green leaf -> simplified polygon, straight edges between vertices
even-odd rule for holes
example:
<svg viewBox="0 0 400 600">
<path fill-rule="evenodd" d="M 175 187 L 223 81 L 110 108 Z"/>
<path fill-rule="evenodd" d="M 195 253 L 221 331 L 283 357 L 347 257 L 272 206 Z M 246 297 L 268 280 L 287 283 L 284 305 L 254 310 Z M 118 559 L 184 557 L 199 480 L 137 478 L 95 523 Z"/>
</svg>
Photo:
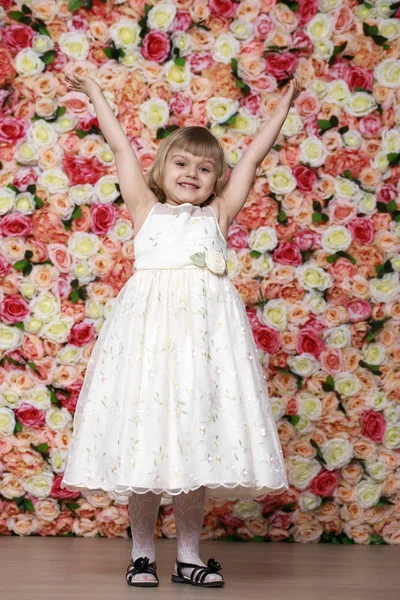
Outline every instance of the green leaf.
<svg viewBox="0 0 400 600">
<path fill-rule="evenodd" d="M 74 503 L 66 502 L 65 504 L 68 509 L 72 511 L 74 511 L 79 508 L 80 508 L 80 504 L 76 503 Z"/>
<path fill-rule="evenodd" d="M 55 50 L 49 50 L 49 51 L 45 53 L 40 57 L 43 62 L 47 65 L 54 61 L 55 58 L 57 53 Z"/>
<path fill-rule="evenodd" d="M 397 211 L 397 205 L 395 201 L 396 200 L 393 200 L 386 204 L 387 211 L 389 212 L 393 212 Z"/>
<path fill-rule="evenodd" d="M 329 221 L 329 216 L 323 213 L 319 212 L 314 212 L 312 215 L 312 222 L 314 223 L 321 222 L 325 222 Z"/>
<path fill-rule="evenodd" d="M 13 264 L 13 268 L 17 270 L 18 271 L 23 271 L 23 270 L 29 263 L 30 262 L 25 259 L 22 259 Z"/>
<path fill-rule="evenodd" d="M 174 61 L 174 62 L 177 66 L 184 67 L 185 65 L 185 58 L 183 57 L 176 57 Z"/>
<path fill-rule="evenodd" d="M 400 153 L 389 153 L 387 156 L 387 158 L 391 166 L 395 166 L 395 165 L 399 164 L 400 160 Z"/>
<path fill-rule="evenodd" d="M 359 365 L 369 370 L 374 374 L 379 376 L 383 374 L 382 373 L 379 369 L 379 366 L 377 365 L 372 365 L 367 363 L 363 360 L 359 360 Z"/>
<path fill-rule="evenodd" d="M 25 14 L 32 14 L 32 10 L 27 6 L 28 5 L 22 4 L 21 9 L 22 7 L 22 12 Z"/>
<path fill-rule="evenodd" d="M 334 379 L 332 375 L 328 375 L 326 379 L 326 383 L 332 388 L 330 389 L 334 389 L 335 384 Z"/>
<path fill-rule="evenodd" d="M 349 126 L 344 126 L 342 127 L 337 131 L 342 135 L 348 131 L 349 130 Z"/>
<path fill-rule="evenodd" d="M 391 506 L 395 504 L 395 503 L 391 501 L 387 498 L 384 496 L 382 496 L 376 504 L 375 506 L 387 506 L 387 505 Z"/>
<path fill-rule="evenodd" d="M 16 187 L 11 184 L 9 184 L 6 186 L 17 193 L 19 193 L 19 191 Z"/>
<path fill-rule="evenodd" d="M 263 253 L 254 250 L 250 252 L 250 256 L 253 258 L 258 258 Z"/>
<path fill-rule="evenodd" d="M 26 510 L 32 512 L 35 510 L 34 506 L 31 500 L 26 498 L 25 497 L 23 503 Z"/>
<path fill-rule="evenodd" d="M 90 10 L 92 8 L 92 4 L 93 4 L 92 0 L 83 0 L 83 5 L 86 10 Z"/>
<path fill-rule="evenodd" d="M 197 266 L 201 267 L 205 267 L 206 266 L 205 257 L 205 253 L 203 252 L 199 252 L 190 256 L 190 260 Z"/>
<path fill-rule="evenodd" d="M 370 539 L 370 543 L 373 544 L 379 545 L 382 544 L 386 544 L 383 537 L 378 534 L 375 533 L 371 535 Z"/>
<path fill-rule="evenodd" d="M 16 422 L 14 430 L 14 434 L 22 431 L 22 426 L 21 424 L 17 419 Z"/>
<path fill-rule="evenodd" d="M 62 408 L 62 404 L 60 400 L 58 399 L 54 390 L 55 389 L 50 389 L 50 397 L 51 403 L 55 405 L 59 408 Z"/>
<path fill-rule="evenodd" d="M 278 221 L 279 223 L 283 223 L 287 222 L 287 216 L 285 212 L 286 211 L 281 210 L 278 215 Z"/>
<path fill-rule="evenodd" d="M 114 57 L 114 52 L 113 48 L 109 47 L 105 47 L 103 50 L 107 57 L 111 59 Z"/>
<path fill-rule="evenodd" d="M 24 323 L 22 322 L 16 322 L 15 324 L 14 322 L 14 327 L 15 327 L 23 331 L 24 331 L 25 327 L 24 329 Z"/>
<path fill-rule="evenodd" d="M 34 184 L 32 184 L 27 187 L 27 191 L 32 194 L 35 194 L 36 192 L 36 185 Z"/>
<path fill-rule="evenodd" d="M 68 7 L 69 11 L 74 11 L 80 9 L 82 5 L 82 0 L 70 0 Z"/>
<path fill-rule="evenodd" d="M 70 301 L 73 303 L 75 303 L 79 301 L 79 291 L 77 290 L 73 290 L 72 294 L 71 292 Z"/>
<path fill-rule="evenodd" d="M 300 419 L 301 418 L 297 415 L 289 415 L 287 418 L 290 423 L 295 426 L 299 421 Z"/>
<path fill-rule="evenodd" d="M 82 216 L 82 212 L 80 208 L 80 206 L 76 206 L 70 218 L 74 220 L 79 218 Z"/>
<path fill-rule="evenodd" d="M 293 503 L 288 503 L 284 505 L 281 509 L 283 512 L 287 513 L 295 511 L 297 508 L 297 502 L 291 502 Z"/>
<path fill-rule="evenodd" d="M 320 119 L 318 119 L 318 125 L 321 130 L 327 130 L 331 128 L 331 125 L 330 120 Z"/>
<path fill-rule="evenodd" d="M 38 370 L 35 363 L 32 361 L 27 361 L 27 363 L 31 369 L 35 372 L 38 372 Z"/>
<path fill-rule="evenodd" d="M 49 32 L 45 26 L 44 24 L 39 24 L 38 27 L 38 32 L 43 35 L 48 35 L 46 36 L 51 37 L 50 33 Z"/>
<path fill-rule="evenodd" d="M 43 206 L 44 206 L 44 202 L 41 199 L 41 198 L 36 195 L 34 196 L 35 206 L 38 210 L 39 209 Z"/>
<path fill-rule="evenodd" d="M 237 68 L 238 62 L 236 58 L 232 58 L 231 61 L 231 67 L 233 72 L 237 77 Z"/>
<path fill-rule="evenodd" d="M 7 13 L 7 15 L 8 17 L 13 20 L 20 21 L 23 19 L 24 15 L 21 11 L 11 11 Z"/>
</svg>

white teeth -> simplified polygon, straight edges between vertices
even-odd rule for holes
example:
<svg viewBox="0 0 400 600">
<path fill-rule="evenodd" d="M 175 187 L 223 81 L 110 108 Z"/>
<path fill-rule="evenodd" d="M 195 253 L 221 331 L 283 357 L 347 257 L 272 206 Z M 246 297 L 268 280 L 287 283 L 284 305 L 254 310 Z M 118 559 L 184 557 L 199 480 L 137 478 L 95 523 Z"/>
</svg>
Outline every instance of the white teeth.
<svg viewBox="0 0 400 600">
<path fill-rule="evenodd" d="M 185 187 L 191 189 L 197 189 L 197 186 L 183 183 L 179 184 L 183 187 Z"/>
</svg>

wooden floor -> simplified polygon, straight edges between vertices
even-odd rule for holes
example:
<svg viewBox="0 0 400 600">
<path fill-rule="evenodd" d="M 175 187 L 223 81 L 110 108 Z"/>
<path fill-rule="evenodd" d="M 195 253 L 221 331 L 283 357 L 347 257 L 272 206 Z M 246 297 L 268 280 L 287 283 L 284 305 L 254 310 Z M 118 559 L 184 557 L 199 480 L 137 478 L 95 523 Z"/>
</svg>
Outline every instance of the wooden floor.
<svg viewBox="0 0 400 600">
<path fill-rule="evenodd" d="M 400 548 L 393 546 L 377 546 L 314 544 L 205 542 L 201 542 L 201 554 L 204 561 L 212 556 L 221 563 L 226 584 L 223 588 L 202 589 L 187 585 L 175 584 L 169 580 L 175 557 L 176 540 L 156 540 L 157 563 L 160 585 L 156 588 L 132 588 L 125 583 L 125 570 L 129 561 L 131 541 L 127 539 L 79 538 L 2 537 L 0 541 L 0 600 L 122 600 L 136 598 L 140 600 L 190 600 L 194 599 L 271 600 L 394 600 L 400 599 Z"/>
</svg>

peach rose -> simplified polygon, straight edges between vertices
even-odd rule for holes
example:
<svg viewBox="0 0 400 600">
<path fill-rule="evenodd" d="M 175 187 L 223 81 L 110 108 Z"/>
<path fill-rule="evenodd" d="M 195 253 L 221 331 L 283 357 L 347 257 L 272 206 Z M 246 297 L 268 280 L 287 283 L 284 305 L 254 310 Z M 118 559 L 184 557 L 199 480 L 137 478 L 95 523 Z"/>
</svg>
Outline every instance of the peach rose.
<svg viewBox="0 0 400 600">
<path fill-rule="evenodd" d="M 316 521 L 305 524 L 301 526 L 294 525 L 292 534 L 296 542 L 305 543 L 314 543 L 318 542 L 323 532 L 323 528 L 321 524 Z"/>
<path fill-rule="evenodd" d="M 33 77 L 32 80 L 33 91 L 34 91 L 36 95 L 41 96 L 53 98 L 56 96 L 58 89 L 58 82 L 56 78 L 52 73 L 48 72 L 44 72 Z"/>
<path fill-rule="evenodd" d="M 364 517 L 365 510 L 356 502 L 351 502 L 343 505 L 340 510 L 340 515 L 343 520 L 349 522 L 354 525 L 355 524 L 363 523 Z"/>
<path fill-rule="evenodd" d="M 339 500 L 346 503 L 351 502 L 356 500 L 356 489 L 351 485 L 341 481 L 335 491 L 334 495 L 336 501 Z"/>
<path fill-rule="evenodd" d="M 376 452 L 376 444 L 372 441 L 364 437 L 361 439 L 355 440 L 353 444 L 353 450 L 355 458 L 362 460 L 369 460 L 375 456 Z"/>
<path fill-rule="evenodd" d="M 38 161 L 38 165 L 41 169 L 46 170 L 56 167 L 61 165 L 62 159 L 62 154 L 61 147 L 57 146 L 53 146 L 55 147 L 45 149 L 41 151 L 39 157 Z"/>
<path fill-rule="evenodd" d="M 88 537 L 95 537 L 99 534 L 99 529 L 96 524 L 96 522 L 88 518 L 81 518 L 79 519 L 74 519 L 72 530 L 77 536 Z"/>
<path fill-rule="evenodd" d="M 61 511 L 57 500 L 52 498 L 47 498 L 42 500 L 38 500 L 35 505 L 35 513 L 38 518 L 45 521 L 52 522 L 58 517 Z"/>
<path fill-rule="evenodd" d="M 25 536 L 34 534 L 37 530 L 38 526 L 38 519 L 31 513 L 27 512 L 19 515 L 11 516 L 7 521 L 8 526 L 16 535 Z"/>
<path fill-rule="evenodd" d="M 392 545 L 396 544 L 396 545 L 400 544 L 400 520 L 392 521 L 386 524 L 383 528 L 381 533 L 386 543 Z"/>
<path fill-rule="evenodd" d="M 373 533 L 372 528 L 367 525 L 358 524 L 347 529 L 347 535 L 357 544 L 363 544 L 368 545 L 370 542 L 370 538 Z"/>
</svg>

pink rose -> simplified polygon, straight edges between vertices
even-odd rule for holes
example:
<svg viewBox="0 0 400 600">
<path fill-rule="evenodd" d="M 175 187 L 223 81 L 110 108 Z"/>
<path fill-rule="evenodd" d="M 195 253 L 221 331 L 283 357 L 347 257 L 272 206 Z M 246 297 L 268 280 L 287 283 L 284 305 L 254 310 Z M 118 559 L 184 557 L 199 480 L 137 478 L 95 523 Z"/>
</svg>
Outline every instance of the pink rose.
<svg viewBox="0 0 400 600">
<path fill-rule="evenodd" d="M 46 71 L 55 72 L 64 72 L 65 69 L 69 61 L 68 57 L 62 52 L 61 51 L 57 51 L 56 55 L 53 61 L 46 67 Z"/>
<path fill-rule="evenodd" d="M 225 514 L 219 516 L 219 519 L 222 524 L 227 530 L 231 530 L 240 527 L 244 525 L 244 521 L 241 519 L 232 515 L 233 514 Z"/>
<path fill-rule="evenodd" d="M 333 375 L 340 373 L 343 369 L 343 358 L 341 350 L 333 348 L 327 347 L 321 353 L 319 359 L 322 369 L 327 372 Z"/>
<path fill-rule="evenodd" d="M 24 192 L 27 190 L 28 186 L 36 183 L 38 176 L 36 172 L 33 168 L 29 167 L 21 167 L 15 174 L 13 184 L 19 191 Z"/>
<path fill-rule="evenodd" d="M 315 171 L 310 167 L 303 165 L 298 165 L 292 171 L 297 183 L 298 190 L 304 193 L 311 192 L 313 188 L 314 184 L 318 177 Z"/>
<path fill-rule="evenodd" d="M 366 300 L 354 298 L 349 301 L 346 305 L 346 309 L 348 313 L 349 319 L 352 322 L 358 322 L 367 320 L 371 317 L 372 311 L 370 303 Z"/>
<path fill-rule="evenodd" d="M 248 246 L 248 237 L 249 235 L 248 228 L 242 225 L 236 224 L 238 223 L 234 223 L 229 227 L 228 236 L 228 241 L 229 247 L 237 250 L 245 248 Z"/>
<path fill-rule="evenodd" d="M 260 323 L 257 316 L 257 310 L 255 309 L 250 307 L 246 307 L 246 309 L 247 317 L 252 328 L 253 329 L 260 326 Z"/>
<path fill-rule="evenodd" d="M 185 11 L 177 11 L 174 21 L 173 26 L 173 32 L 182 32 L 186 31 L 190 28 L 192 21 L 191 14 Z"/>
<path fill-rule="evenodd" d="M 296 243 L 289 241 L 281 241 L 273 253 L 273 259 L 277 262 L 281 264 L 288 265 L 298 265 L 302 264 L 302 257 L 299 248 Z"/>
<path fill-rule="evenodd" d="M 294 73 L 296 69 L 298 60 L 297 56 L 293 53 L 287 52 L 281 53 L 268 53 L 266 59 L 266 72 L 271 75 L 275 77 L 278 81 L 286 79 Z"/>
<path fill-rule="evenodd" d="M 52 262 L 61 273 L 69 273 L 71 268 L 71 258 L 67 249 L 65 245 L 60 243 L 50 243 L 48 246 L 49 257 Z"/>
<path fill-rule="evenodd" d="M 319 233 L 309 230 L 304 229 L 296 232 L 294 240 L 299 249 L 304 252 L 311 249 L 316 250 L 321 247 L 321 236 Z"/>
<path fill-rule="evenodd" d="M 254 328 L 253 331 L 254 338 L 258 347 L 265 352 L 269 354 L 274 354 L 279 350 L 281 346 L 281 342 L 279 334 L 274 330 L 270 328 L 265 326 L 259 325 Z"/>
<path fill-rule="evenodd" d="M 382 130 L 382 125 L 380 117 L 376 114 L 371 114 L 362 117 L 359 121 L 359 130 L 362 135 L 367 138 L 371 138 L 379 136 Z"/>
<path fill-rule="evenodd" d="M 297 51 L 296 54 L 298 57 L 307 56 L 312 53 L 313 49 L 313 43 L 309 37 L 304 31 L 300 30 L 296 30 L 292 35 L 292 48 L 297 48 L 302 50 Z"/>
<path fill-rule="evenodd" d="M 348 6 L 344 5 L 339 8 L 333 13 L 334 19 L 334 30 L 335 34 L 341 34 L 349 30 L 353 22 L 354 18 L 354 14 Z"/>
<path fill-rule="evenodd" d="M 28 404 L 22 404 L 19 408 L 15 410 L 15 415 L 17 419 L 23 426 L 27 427 L 31 427 L 37 429 L 41 428 L 45 423 L 45 419 L 46 415 L 45 411 L 40 410 L 33 406 Z"/>
<path fill-rule="evenodd" d="M 19 140 L 25 138 L 26 133 L 30 125 L 30 123 L 27 119 L 23 118 L 5 117 L 0 117 L 0 142 L 15 143 Z"/>
<path fill-rule="evenodd" d="M 261 102 L 261 97 L 257 94 L 248 94 L 247 96 L 243 97 L 240 101 L 240 106 L 246 108 L 250 113 L 254 115 L 258 115 L 260 110 Z"/>
<path fill-rule="evenodd" d="M 328 76 L 332 79 L 344 79 L 348 72 L 350 67 L 348 62 L 345 58 L 338 57 L 333 65 L 329 67 Z"/>
<path fill-rule="evenodd" d="M 143 44 L 141 48 L 141 53 L 145 59 L 159 63 L 164 62 L 167 58 L 170 51 L 170 40 L 167 34 L 161 31 L 154 30 L 147 33 L 143 39 Z"/>
<path fill-rule="evenodd" d="M 315 117 L 318 113 L 320 109 L 320 103 L 318 97 L 304 90 L 295 101 L 295 106 L 297 111 L 299 115 L 302 120 L 309 121 L 311 117 Z M 318 122 L 316 123 L 318 130 L 319 130 Z"/>
<path fill-rule="evenodd" d="M 70 491 L 61 487 L 63 476 L 61 475 L 56 475 L 53 480 L 52 488 L 51 490 L 50 497 L 60 499 L 67 499 L 69 500 L 79 498 L 80 494 L 81 495 L 79 491 Z"/>
<path fill-rule="evenodd" d="M 2 277 L 5 275 L 6 275 L 12 271 L 12 267 L 11 266 L 4 257 L 0 255 L 0 277 Z"/>
<path fill-rule="evenodd" d="M 299 19 L 299 24 L 302 28 L 305 25 L 314 17 L 318 10 L 319 0 L 298 0 L 298 10 L 296 14 Z"/>
<path fill-rule="evenodd" d="M 95 339 L 95 330 L 93 324 L 89 323 L 82 322 L 80 323 L 76 323 L 72 328 L 69 335 L 68 343 L 78 346 L 83 346 L 89 343 Z"/>
<path fill-rule="evenodd" d="M 366 410 L 362 416 L 363 434 L 367 437 L 373 441 L 377 443 L 382 443 L 384 436 L 386 428 L 386 422 L 382 414 L 373 410 Z"/>
<path fill-rule="evenodd" d="M 213 63 L 213 58 L 209 52 L 205 51 L 191 54 L 188 58 L 190 69 L 193 73 L 198 74 L 202 73 L 206 69 L 211 67 Z"/>
<path fill-rule="evenodd" d="M 324 331 L 327 327 L 321 316 L 319 316 L 311 315 L 306 322 L 303 327 L 303 330 L 311 330 L 315 333 L 320 333 Z"/>
<path fill-rule="evenodd" d="M 398 192 L 396 187 L 391 183 L 384 183 L 377 192 L 377 201 L 386 204 L 392 201 L 397 199 Z"/>
<path fill-rule="evenodd" d="M 51 287 L 50 291 L 62 300 L 64 299 L 68 299 L 71 293 L 72 289 L 71 285 L 69 280 L 62 278 L 64 277 L 59 277 L 54 283 Z"/>
<path fill-rule="evenodd" d="M 306 353 L 310 353 L 316 358 L 318 358 L 325 346 L 324 342 L 315 332 L 310 329 L 304 329 L 299 332 L 296 341 L 296 352 L 299 354 Z"/>
<path fill-rule="evenodd" d="M 366 91 L 371 91 L 373 83 L 374 78 L 373 71 L 369 71 L 362 67 L 358 66 L 351 66 L 346 75 L 345 80 L 349 87 L 351 91 L 355 91 L 356 87 L 362 88 Z"/>
<path fill-rule="evenodd" d="M 371 219 L 360 217 L 354 219 L 348 224 L 348 228 L 352 234 L 353 240 L 360 244 L 372 244 L 374 239 L 374 228 Z"/>
<path fill-rule="evenodd" d="M 267 14 L 260 13 L 254 21 L 253 24 L 254 28 L 254 32 L 256 36 L 264 40 L 268 38 L 268 35 L 275 29 L 275 25 L 271 18 Z"/>
<path fill-rule="evenodd" d="M 80 393 L 83 383 L 83 381 L 78 380 L 73 383 L 66 388 L 69 393 L 69 397 L 59 392 L 56 393 L 57 397 L 62 403 L 63 407 L 67 409 L 71 414 L 74 414 L 79 397 Z"/>
<path fill-rule="evenodd" d="M 29 306 L 22 297 L 17 294 L 9 294 L 4 297 L 0 305 L 0 319 L 9 324 L 13 324 L 22 321 L 26 316 L 30 314 Z"/>
<path fill-rule="evenodd" d="M 170 108 L 171 112 L 178 116 L 187 115 L 191 115 L 192 105 L 193 103 L 191 98 L 183 93 L 177 91 L 172 97 L 170 101 Z"/>
<path fill-rule="evenodd" d="M 271 93 L 276 91 L 277 87 L 277 81 L 273 76 L 265 74 L 267 75 L 259 75 L 256 79 L 252 79 L 249 83 L 251 84 L 251 88 L 253 92 L 267 93 Z"/>
<path fill-rule="evenodd" d="M 68 178 L 70 186 L 77 185 L 85 181 L 85 183 L 95 184 L 103 176 L 107 174 L 107 168 L 95 158 L 85 159 L 71 154 L 69 154 L 64 156 L 62 167 Z"/>
<path fill-rule="evenodd" d="M 68 24 L 69 31 L 78 30 L 86 32 L 89 28 L 89 27 L 87 19 L 86 19 L 79 15 L 73 15 L 71 19 L 69 19 Z"/>
<path fill-rule="evenodd" d="M 118 210 L 114 205 L 110 204 L 105 204 L 100 203 L 92 205 L 91 218 L 90 225 L 92 232 L 98 235 L 102 234 L 106 234 L 114 225 L 117 219 L 118 215 Z"/>
<path fill-rule="evenodd" d="M 16 23 L 12 23 L 3 29 L 3 35 L 2 44 L 12 52 L 15 54 L 24 49 L 32 46 L 32 41 L 35 35 L 35 31 L 30 27 L 24 24 Z"/>
<path fill-rule="evenodd" d="M 345 200 L 341 199 L 333 199 L 328 206 L 328 213 L 332 224 L 346 225 L 356 217 L 357 212 L 357 208 L 355 204 Z"/>
<path fill-rule="evenodd" d="M 209 7 L 212 14 L 218 17 L 223 17 L 221 18 L 229 19 L 235 16 L 236 8 L 236 4 L 231 0 L 209 0 Z"/>
<path fill-rule="evenodd" d="M 30 219 L 27 217 L 18 213 L 13 213 L 5 216 L 1 219 L 0 226 L 0 233 L 5 237 L 12 237 L 25 236 L 32 235 L 32 227 Z"/>
<path fill-rule="evenodd" d="M 320 128 L 318 124 L 318 119 L 316 115 L 312 115 L 305 124 L 305 130 L 308 137 L 315 136 L 319 137 L 319 134 Z"/>
<path fill-rule="evenodd" d="M 332 496 L 333 492 L 337 487 L 340 479 L 339 474 L 335 471 L 327 471 L 326 469 L 322 469 L 318 474 L 311 482 L 309 488 L 312 493 L 320 497 L 326 498 Z"/>
<path fill-rule="evenodd" d="M 341 282 L 352 279 L 356 272 L 356 268 L 346 257 L 341 257 L 331 265 L 328 270 L 329 274 L 334 278 L 336 282 Z"/>
<path fill-rule="evenodd" d="M 271 515 L 270 519 L 270 523 L 271 527 L 283 530 L 287 530 L 292 524 L 294 517 L 294 512 L 285 512 L 281 510 L 277 510 Z"/>
<path fill-rule="evenodd" d="M 92 127 L 96 127 L 99 128 L 99 123 L 97 117 L 93 115 L 89 114 L 87 115 L 81 116 L 79 121 L 78 128 L 82 130 L 82 131 L 89 132 Z M 71 105 L 74 104 L 74 100 L 69 103 L 67 103 Z"/>
</svg>

